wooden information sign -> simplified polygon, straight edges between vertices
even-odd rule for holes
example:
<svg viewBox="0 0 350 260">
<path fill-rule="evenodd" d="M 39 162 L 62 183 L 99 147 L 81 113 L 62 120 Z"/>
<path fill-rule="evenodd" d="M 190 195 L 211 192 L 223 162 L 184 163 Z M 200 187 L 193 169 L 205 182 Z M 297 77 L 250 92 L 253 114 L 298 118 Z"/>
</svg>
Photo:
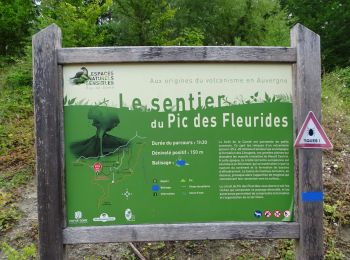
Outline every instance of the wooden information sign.
<svg viewBox="0 0 350 260">
<path fill-rule="evenodd" d="M 53 24 L 33 36 L 33 62 L 38 191 L 39 235 L 39 251 L 41 259 L 66 259 L 65 244 L 141 241 L 227 239 L 297 239 L 297 259 L 323 259 L 323 222 L 322 152 L 318 149 L 294 149 L 293 144 L 307 114 L 312 110 L 316 119 L 321 119 L 321 85 L 319 36 L 298 23 L 291 31 L 292 47 L 133 47 L 61 48 L 61 30 Z"/>
</svg>

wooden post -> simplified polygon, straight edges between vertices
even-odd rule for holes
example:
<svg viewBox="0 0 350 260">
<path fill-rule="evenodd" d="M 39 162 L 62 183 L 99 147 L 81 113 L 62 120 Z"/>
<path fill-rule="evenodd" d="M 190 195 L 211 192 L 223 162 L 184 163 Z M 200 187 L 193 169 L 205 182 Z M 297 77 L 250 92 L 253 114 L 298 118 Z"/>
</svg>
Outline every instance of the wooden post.
<svg viewBox="0 0 350 260">
<path fill-rule="evenodd" d="M 63 226 L 62 179 L 63 168 L 62 161 L 62 108 L 63 104 L 62 92 L 59 85 L 59 72 L 57 60 L 57 49 L 61 48 L 61 31 L 56 25 L 52 25 L 37 33 L 33 38 L 33 83 L 35 114 L 36 146 L 36 169 L 38 188 L 38 209 L 39 231 L 39 255 L 40 259 L 64 259 L 65 256 L 64 251 L 62 230 Z"/>
<path fill-rule="evenodd" d="M 323 203 L 322 199 L 317 199 L 313 201 L 303 201 L 302 193 L 316 192 L 323 195 L 322 166 L 322 151 L 319 149 L 300 149 L 296 151 L 296 178 L 298 178 L 298 188 L 296 193 L 297 221 L 300 225 L 300 238 L 297 242 L 297 259 L 323 259 Z M 301 127 L 309 111 L 313 111 L 320 122 L 321 116 L 321 72 L 320 49 L 320 39 L 318 35 L 300 24 L 296 24 L 291 31 L 291 45 L 296 48 L 297 54 L 297 62 L 294 66 L 294 111 L 295 133 L 297 134 Z"/>
</svg>

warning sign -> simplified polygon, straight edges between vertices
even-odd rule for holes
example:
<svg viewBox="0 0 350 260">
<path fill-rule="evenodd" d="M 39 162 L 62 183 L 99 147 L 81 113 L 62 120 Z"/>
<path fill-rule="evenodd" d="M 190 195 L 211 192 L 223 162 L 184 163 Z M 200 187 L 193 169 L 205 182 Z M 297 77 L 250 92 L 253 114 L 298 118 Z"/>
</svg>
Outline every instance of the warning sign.
<svg viewBox="0 0 350 260">
<path fill-rule="evenodd" d="M 318 121 L 315 115 L 312 111 L 310 111 L 307 116 L 297 137 L 294 146 L 297 148 L 313 148 L 330 149 L 334 148 L 327 136 L 321 125 Z"/>
</svg>

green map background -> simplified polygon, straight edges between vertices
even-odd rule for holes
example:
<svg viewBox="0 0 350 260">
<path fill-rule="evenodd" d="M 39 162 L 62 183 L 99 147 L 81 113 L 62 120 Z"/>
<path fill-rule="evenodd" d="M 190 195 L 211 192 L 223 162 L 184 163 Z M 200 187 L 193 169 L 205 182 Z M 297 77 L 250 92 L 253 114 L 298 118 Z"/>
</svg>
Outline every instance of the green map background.
<svg viewBox="0 0 350 260">
<path fill-rule="evenodd" d="M 244 104 L 225 107 L 181 112 L 178 114 L 189 117 L 189 128 L 173 128 L 154 129 L 150 127 L 151 121 L 155 119 L 166 121 L 168 113 L 121 109 L 116 109 L 120 119 L 120 125 L 108 133 L 129 140 L 137 135 L 144 138 L 136 138 L 132 140 L 131 147 L 124 155 L 117 153 L 103 158 L 79 159 L 72 154 L 69 148 L 71 143 L 92 137 L 96 134 L 96 129 L 87 118 L 88 111 L 91 106 L 72 105 L 64 107 L 65 141 L 66 201 L 68 226 L 85 226 L 156 223 L 177 223 L 231 221 L 291 221 L 292 217 L 286 219 L 273 217 L 269 218 L 254 218 L 254 212 L 268 210 L 292 211 L 294 187 L 293 158 L 293 128 L 292 103 L 270 103 Z M 225 200 L 219 200 L 218 145 L 219 140 L 289 140 L 290 164 L 290 177 L 281 181 L 266 182 L 266 184 L 289 184 L 291 189 L 291 196 L 267 196 L 263 199 Z M 228 126 L 223 129 L 221 117 L 223 112 L 233 112 L 237 116 L 258 116 L 262 113 L 280 117 L 288 116 L 288 128 L 265 127 L 235 128 Z M 183 194 L 181 179 L 193 180 L 193 185 L 211 184 L 211 190 L 205 189 L 205 195 L 193 196 Z M 172 192 L 176 192 L 176 196 L 153 196 L 152 186 L 155 180 L 167 179 L 171 182 L 165 186 L 173 186 Z M 208 140 L 208 145 L 181 146 L 177 147 L 167 146 L 151 146 L 152 141 Z M 196 149 L 203 150 L 204 155 L 164 156 L 152 156 L 152 150 L 182 150 Z M 207 127 L 196 128 L 192 126 L 192 120 L 199 113 L 207 117 L 217 116 L 217 126 L 213 128 Z M 106 180 L 95 180 L 96 174 L 91 166 L 96 162 L 102 162 L 103 169 L 99 176 L 106 176 Z M 93 218 L 99 217 L 101 213 L 106 213 L 111 217 L 115 217 L 116 221 L 106 222 L 92 222 Z M 174 164 L 169 166 L 152 166 L 151 160 L 171 160 Z M 77 211 L 82 211 L 82 217 L 86 222 L 68 223 L 73 219 Z M 125 209 L 131 209 L 135 219 L 131 222 L 126 220 L 124 215 Z M 239 181 L 234 184 L 264 184 L 264 181 Z M 179 158 L 187 161 L 188 165 L 181 167 L 174 165 Z M 121 194 L 127 190 L 133 194 L 127 198 Z M 120 162 L 123 157 L 123 163 L 120 167 L 116 162 Z M 112 182 L 114 172 L 115 182 Z"/>
</svg>

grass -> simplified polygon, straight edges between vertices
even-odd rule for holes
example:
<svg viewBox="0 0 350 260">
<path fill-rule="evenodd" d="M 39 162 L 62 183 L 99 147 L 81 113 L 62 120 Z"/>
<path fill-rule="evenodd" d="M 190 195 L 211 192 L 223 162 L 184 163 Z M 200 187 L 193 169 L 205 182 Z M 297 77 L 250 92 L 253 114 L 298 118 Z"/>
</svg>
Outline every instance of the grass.
<svg viewBox="0 0 350 260">
<path fill-rule="evenodd" d="M 33 138 L 33 120 L 32 91 L 30 85 L 24 85 L 28 84 L 27 75 L 28 65 L 21 61 L 20 64 L 6 64 L 9 66 L 4 66 L 4 62 L 0 62 L 0 157 L 0 225 L 1 235 L 8 230 L 20 219 L 21 213 L 15 203 L 22 197 L 18 189 L 29 182 L 34 177 L 34 161 Z"/>
<path fill-rule="evenodd" d="M 350 249 L 349 242 L 344 240 L 342 233 L 344 227 L 350 226 L 350 68 L 344 69 L 339 69 L 331 73 L 327 74 L 323 77 L 322 93 L 323 117 L 323 125 L 334 146 L 334 150 L 325 152 L 323 163 L 324 167 L 323 178 L 324 176 L 324 188 L 325 192 L 324 209 L 325 251 L 325 259 L 345 259 L 350 257 Z"/>
<path fill-rule="evenodd" d="M 21 260 L 36 259 L 36 248 L 34 244 L 31 244 L 22 248 L 19 250 L 17 250 L 5 242 L 4 241 L 1 245 L 0 243 L 0 249 L 4 252 L 4 256 L 9 260 Z"/>
</svg>

